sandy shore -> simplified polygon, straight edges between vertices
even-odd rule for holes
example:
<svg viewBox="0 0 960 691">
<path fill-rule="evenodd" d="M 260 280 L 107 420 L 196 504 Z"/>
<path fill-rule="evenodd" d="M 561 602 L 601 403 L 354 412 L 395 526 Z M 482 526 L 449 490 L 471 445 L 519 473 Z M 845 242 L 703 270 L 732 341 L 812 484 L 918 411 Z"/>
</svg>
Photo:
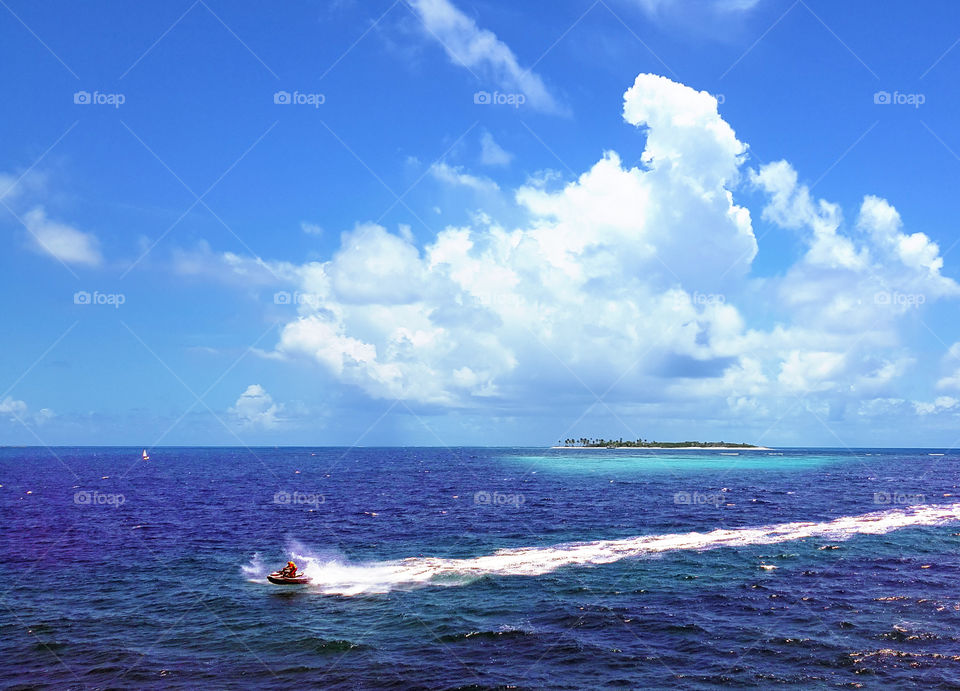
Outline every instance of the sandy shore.
<svg viewBox="0 0 960 691">
<path fill-rule="evenodd" d="M 775 450 L 769 447 L 702 447 L 698 446 L 676 447 L 602 447 L 564 446 L 552 446 L 551 449 L 586 450 L 598 450 L 611 448 L 617 450 L 710 450 L 735 452 L 744 451 L 770 451 Z"/>
</svg>

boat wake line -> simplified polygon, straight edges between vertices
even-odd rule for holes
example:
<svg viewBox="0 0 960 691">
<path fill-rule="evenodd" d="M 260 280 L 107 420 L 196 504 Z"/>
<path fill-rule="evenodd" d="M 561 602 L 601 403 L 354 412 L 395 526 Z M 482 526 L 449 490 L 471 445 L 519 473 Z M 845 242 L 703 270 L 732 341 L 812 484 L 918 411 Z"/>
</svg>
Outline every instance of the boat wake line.
<svg viewBox="0 0 960 691">
<path fill-rule="evenodd" d="M 362 563 L 351 563 L 336 555 L 314 553 L 298 544 L 291 545 L 290 554 L 310 580 L 309 590 L 315 592 L 348 596 L 387 592 L 394 589 L 431 585 L 436 586 L 464 585 L 483 576 L 494 575 L 536 576 L 546 574 L 565 566 L 607 564 L 625 559 L 678 550 L 705 550 L 717 548 L 772 544 L 808 538 L 822 538 L 839 542 L 861 534 L 879 535 L 907 527 L 940 525 L 960 520 L 960 503 L 918 506 L 843 517 L 823 522 L 793 522 L 750 528 L 717 529 L 713 531 L 647 535 L 617 539 L 567 543 L 544 547 L 526 547 L 502 549 L 488 555 L 465 558 L 416 557 L 399 560 Z M 255 554 L 253 561 L 242 569 L 249 579 L 256 582 L 265 582 L 266 568 Z"/>
</svg>

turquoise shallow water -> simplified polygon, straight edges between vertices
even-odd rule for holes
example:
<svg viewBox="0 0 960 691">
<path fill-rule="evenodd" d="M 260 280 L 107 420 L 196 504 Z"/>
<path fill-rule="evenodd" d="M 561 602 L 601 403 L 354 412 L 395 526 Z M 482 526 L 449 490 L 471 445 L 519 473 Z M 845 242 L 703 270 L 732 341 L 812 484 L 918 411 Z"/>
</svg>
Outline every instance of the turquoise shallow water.
<svg viewBox="0 0 960 691">
<path fill-rule="evenodd" d="M 723 456 L 716 452 L 567 451 L 526 449 L 156 449 L 146 464 L 137 460 L 140 449 L 80 448 L 0 450 L 0 627 L 0 686 L 15 688 L 234 688 L 292 686 L 339 688 L 653 688 L 792 685 L 807 687 L 931 687 L 957 684 L 960 649 L 960 455 L 942 450 L 783 450 Z M 263 575 L 292 556 L 313 578 L 311 587 L 286 589 L 266 583 Z"/>
<path fill-rule="evenodd" d="M 678 475 L 707 471 L 728 472 L 734 474 L 746 471 L 784 471 L 807 470 L 843 462 L 850 459 L 827 453 L 768 451 L 657 450 L 609 449 L 592 450 L 572 448 L 568 449 L 553 449 L 535 454 L 510 456 L 517 463 L 539 467 L 547 471 L 596 474 L 603 473 L 646 475 L 653 473 L 672 473 Z"/>
</svg>

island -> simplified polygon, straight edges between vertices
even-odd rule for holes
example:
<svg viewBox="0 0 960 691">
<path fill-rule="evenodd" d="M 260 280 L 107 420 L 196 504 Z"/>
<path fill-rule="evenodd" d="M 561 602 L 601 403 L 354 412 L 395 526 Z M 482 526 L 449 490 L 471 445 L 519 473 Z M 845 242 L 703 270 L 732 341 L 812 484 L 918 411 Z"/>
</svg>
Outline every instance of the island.
<svg viewBox="0 0 960 691">
<path fill-rule="evenodd" d="M 702 449 L 706 450 L 729 449 L 771 450 L 769 448 L 745 443 L 738 443 L 721 441 L 717 442 L 688 441 L 676 442 L 661 442 L 642 439 L 633 440 L 594 438 L 568 439 L 558 442 L 558 446 L 551 447 L 557 449 L 629 448 L 654 449 Z"/>
</svg>

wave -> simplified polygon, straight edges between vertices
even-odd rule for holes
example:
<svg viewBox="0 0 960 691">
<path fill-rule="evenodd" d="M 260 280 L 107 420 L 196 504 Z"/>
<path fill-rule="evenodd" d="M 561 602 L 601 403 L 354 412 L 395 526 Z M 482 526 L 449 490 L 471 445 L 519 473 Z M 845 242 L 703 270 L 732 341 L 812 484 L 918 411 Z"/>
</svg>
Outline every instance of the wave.
<svg viewBox="0 0 960 691">
<path fill-rule="evenodd" d="M 502 549 L 488 555 L 466 558 L 417 557 L 391 561 L 352 564 L 338 555 L 314 554 L 301 545 L 294 545 L 289 553 L 309 578 L 314 592 L 348 596 L 386 592 L 399 588 L 410 588 L 427 585 L 444 586 L 463 585 L 485 576 L 539 576 L 567 566 L 607 564 L 626 559 L 679 550 L 706 550 L 718 548 L 773 544 L 808 538 L 823 538 L 833 541 L 842 541 L 861 534 L 883 534 L 907 527 L 939 525 L 960 520 L 960 503 L 942 505 L 928 505 L 842 517 L 822 522 L 794 522 L 750 528 L 717 529 L 713 531 L 647 535 L 618 539 L 559 544 L 547 547 L 526 547 Z M 244 568 L 244 572 L 251 576 L 256 570 L 252 565 Z"/>
</svg>

